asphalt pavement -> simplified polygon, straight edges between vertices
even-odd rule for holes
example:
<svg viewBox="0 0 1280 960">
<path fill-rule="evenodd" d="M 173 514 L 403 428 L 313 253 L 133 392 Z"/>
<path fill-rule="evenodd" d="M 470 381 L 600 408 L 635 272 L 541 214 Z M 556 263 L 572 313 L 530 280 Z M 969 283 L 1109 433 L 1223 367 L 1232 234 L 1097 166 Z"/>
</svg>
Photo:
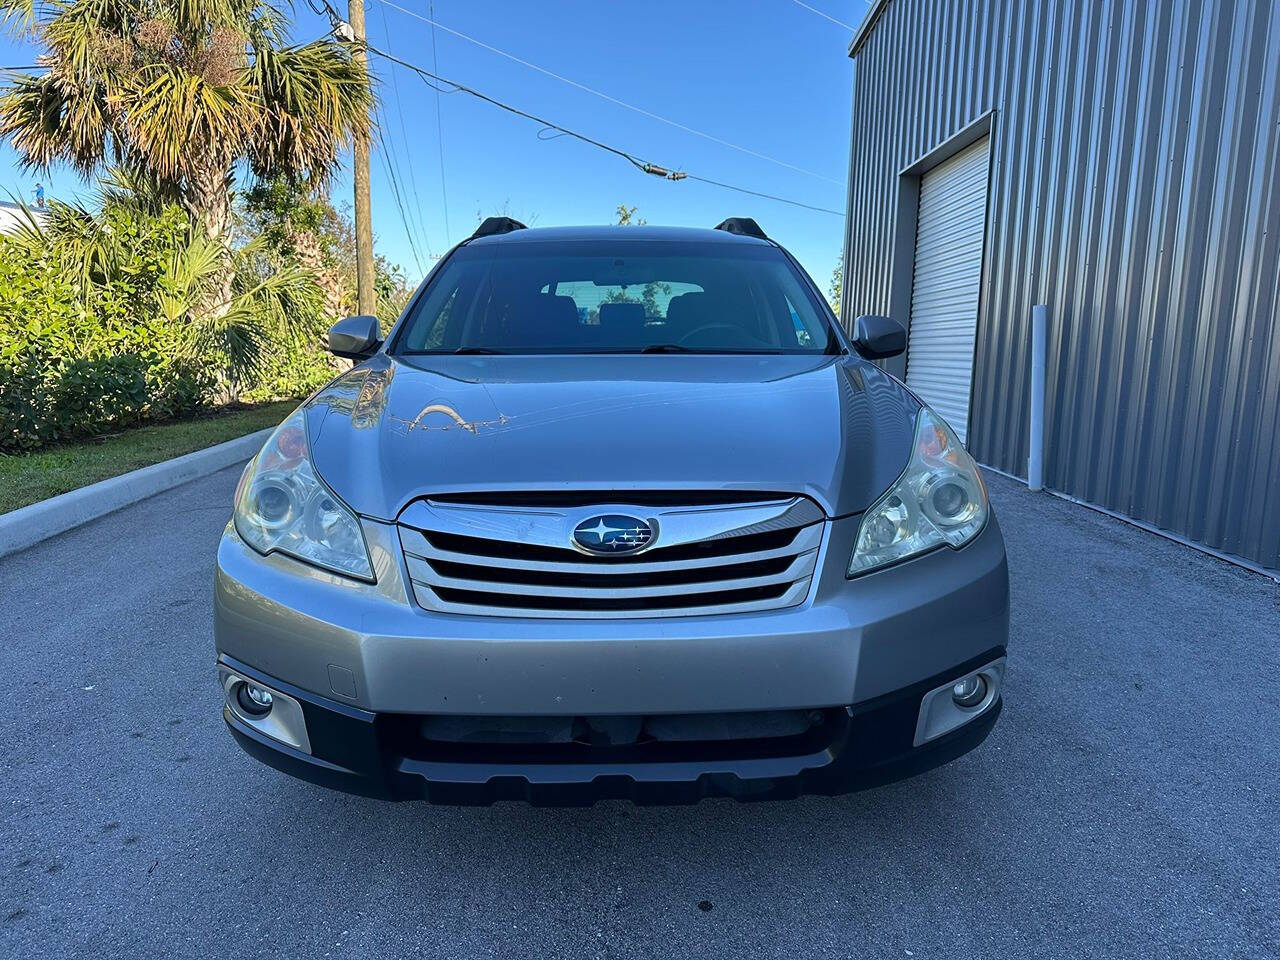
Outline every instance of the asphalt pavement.
<svg viewBox="0 0 1280 960">
<path fill-rule="evenodd" d="M 163 494 L 0 562 L 0 674 L 7 703 L 0 713 L 0 957 L 817 957 L 1275 957 L 1280 950 L 1280 591 L 1276 583 L 1085 509 L 992 476 L 992 494 L 1007 540 L 1013 588 L 1013 631 L 1004 715 L 983 747 L 950 765 L 906 782 L 842 798 L 754 804 L 717 800 L 690 807 L 638 808 L 621 801 L 562 811 L 505 802 L 486 809 L 392 804 L 341 795 L 288 778 L 244 756 L 222 725 L 211 635 L 212 560 L 238 472 L 235 468 Z"/>
</svg>

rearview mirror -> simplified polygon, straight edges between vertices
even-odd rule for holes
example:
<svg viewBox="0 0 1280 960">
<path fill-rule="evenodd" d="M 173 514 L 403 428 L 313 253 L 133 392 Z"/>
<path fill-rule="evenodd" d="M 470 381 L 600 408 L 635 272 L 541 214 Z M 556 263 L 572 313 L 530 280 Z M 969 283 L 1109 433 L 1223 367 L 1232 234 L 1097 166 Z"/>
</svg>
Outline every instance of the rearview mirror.
<svg viewBox="0 0 1280 960">
<path fill-rule="evenodd" d="M 896 356 L 904 352 L 907 345 L 906 330 L 901 324 L 889 317 L 873 315 L 860 315 L 854 321 L 853 342 L 859 354 L 869 359 L 881 359 Z"/>
<path fill-rule="evenodd" d="M 337 356 L 354 360 L 362 360 L 371 357 L 378 349 L 381 344 L 379 320 L 374 316 L 358 315 L 344 318 L 332 326 L 328 333 L 328 346 L 330 351 Z"/>
</svg>

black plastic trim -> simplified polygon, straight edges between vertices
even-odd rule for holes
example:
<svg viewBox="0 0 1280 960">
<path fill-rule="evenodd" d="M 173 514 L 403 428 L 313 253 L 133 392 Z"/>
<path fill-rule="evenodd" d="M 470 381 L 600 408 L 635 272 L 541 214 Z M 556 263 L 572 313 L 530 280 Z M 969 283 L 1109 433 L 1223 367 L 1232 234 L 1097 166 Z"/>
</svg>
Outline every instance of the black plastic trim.
<svg viewBox="0 0 1280 960">
<path fill-rule="evenodd" d="M 815 753 L 779 757 L 764 750 L 757 756 L 700 760 L 694 744 L 685 759 L 675 756 L 661 762 L 624 762 L 552 763 L 511 758 L 501 762 L 440 761 L 409 757 L 396 750 L 393 729 L 403 729 L 403 715 L 380 715 L 317 697 L 223 657 L 224 664 L 298 699 L 303 708 L 313 753 L 309 755 L 264 737 L 224 709 L 224 719 L 241 746 L 254 757 L 286 773 L 331 788 L 370 797 L 465 805 L 487 805 L 499 800 L 523 800 L 537 805 L 584 806 L 605 798 L 629 799 L 638 804 L 694 803 L 705 797 L 723 796 L 745 801 L 790 798 L 806 794 L 837 795 L 901 780 L 947 763 L 983 743 L 1002 711 L 1002 700 L 961 728 L 919 747 L 912 746 L 921 699 L 926 692 L 1006 654 L 1000 645 L 961 664 L 902 689 L 850 707 L 843 729 Z"/>
<path fill-rule="evenodd" d="M 476 238 L 504 234 L 527 228 L 525 224 L 512 218 L 504 216 L 492 216 L 485 219 L 477 228 L 470 238 Z"/>
<path fill-rule="evenodd" d="M 753 218 L 743 217 L 729 217 L 718 224 L 714 229 L 724 231 L 730 234 L 748 236 L 764 240 L 769 239 L 763 230 Z"/>
</svg>

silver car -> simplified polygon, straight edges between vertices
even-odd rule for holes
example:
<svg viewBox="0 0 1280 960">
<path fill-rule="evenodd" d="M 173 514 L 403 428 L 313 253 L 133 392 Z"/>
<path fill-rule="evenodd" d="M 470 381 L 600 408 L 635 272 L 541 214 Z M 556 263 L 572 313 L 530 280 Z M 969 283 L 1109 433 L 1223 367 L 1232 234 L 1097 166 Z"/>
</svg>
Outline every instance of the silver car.
<svg viewBox="0 0 1280 960">
<path fill-rule="evenodd" d="M 300 405 L 245 469 L 216 561 L 215 635 L 226 725 L 248 753 L 286 772 L 335 788 L 383 798 L 478 804 L 506 798 L 567 805 L 618 796 L 640 802 L 684 802 L 711 795 L 755 799 L 838 793 L 899 779 L 951 760 L 983 742 L 999 715 L 1008 629 L 1006 550 L 978 468 L 945 422 L 870 360 L 903 352 L 904 329 L 888 318 L 860 316 L 847 338 L 811 280 L 751 219 L 730 219 L 713 230 L 636 227 L 527 229 L 509 218 L 492 218 L 434 267 L 384 341 L 373 317 L 347 318 L 330 331 L 330 349 L 359 363 Z"/>
</svg>

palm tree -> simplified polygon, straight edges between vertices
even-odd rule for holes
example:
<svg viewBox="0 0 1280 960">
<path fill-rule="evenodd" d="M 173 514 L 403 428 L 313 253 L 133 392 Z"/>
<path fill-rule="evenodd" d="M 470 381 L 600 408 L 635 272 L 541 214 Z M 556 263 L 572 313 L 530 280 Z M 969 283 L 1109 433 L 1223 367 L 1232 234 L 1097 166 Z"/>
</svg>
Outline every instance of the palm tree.
<svg viewBox="0 0 1280 960">
<path fill-rule="evenodd" d="M 0 84 L 0 137 L 9 139 L 27 166 L 40 169 L 65 161 L 87 177 L 118 167 L 154 182 L 159 192 L 180 202 L 201 224 L 206 235 L 217 240 L 226 236 L 232 218 L 232 191 L 238 165 L 243 161 L 254 176 L 325 180 L 336 165 L 339 152 L 354 134 L 367 134 L 372 97 L 366 71 L 343 44 L 328 38 L 301 45 L 288 44 L 289 17 L 265 0 L 0 0 L 0 18 L 16 35 L 33 37 L 47 50 L 39 58 L 40 74 L 16 73 Z"/>
</svg>

